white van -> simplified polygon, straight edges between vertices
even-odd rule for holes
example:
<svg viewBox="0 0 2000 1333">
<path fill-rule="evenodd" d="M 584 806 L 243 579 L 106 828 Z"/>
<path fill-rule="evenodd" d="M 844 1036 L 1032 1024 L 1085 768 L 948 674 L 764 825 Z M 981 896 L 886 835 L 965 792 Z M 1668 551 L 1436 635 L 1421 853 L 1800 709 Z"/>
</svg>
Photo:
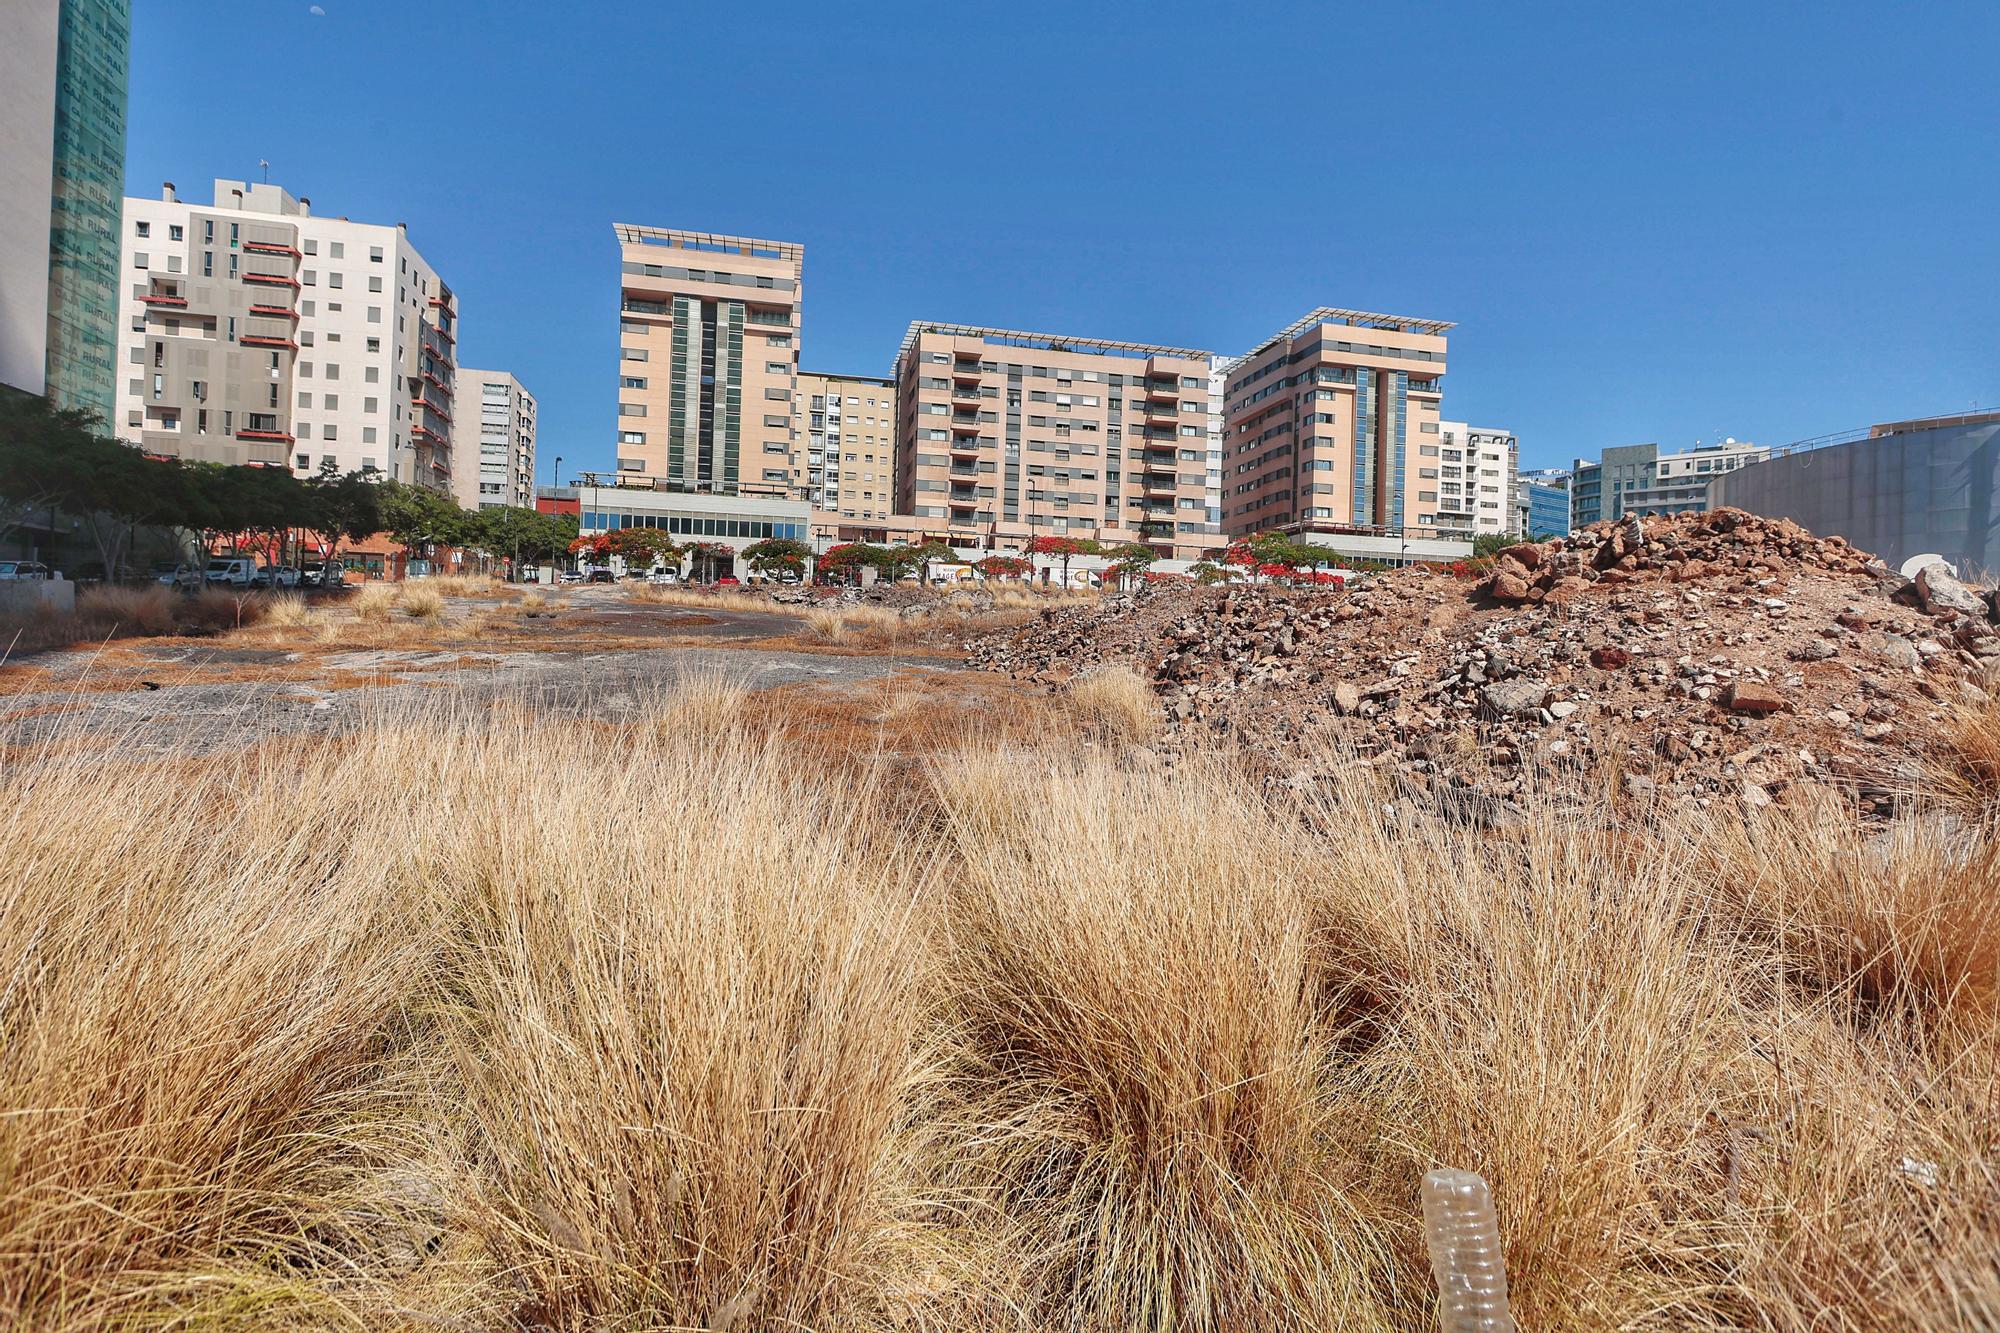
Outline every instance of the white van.
<svg viewBox="0 0 2000 1333">
<path fill-rule="evenodd" d="M 260 572 L 257 561 L 251 558 L 239 557 L 216 557 L 209 560 L 204 571 L 204 582 L 208 584 L 248 589 L 256 584 Z"/>
</svg>

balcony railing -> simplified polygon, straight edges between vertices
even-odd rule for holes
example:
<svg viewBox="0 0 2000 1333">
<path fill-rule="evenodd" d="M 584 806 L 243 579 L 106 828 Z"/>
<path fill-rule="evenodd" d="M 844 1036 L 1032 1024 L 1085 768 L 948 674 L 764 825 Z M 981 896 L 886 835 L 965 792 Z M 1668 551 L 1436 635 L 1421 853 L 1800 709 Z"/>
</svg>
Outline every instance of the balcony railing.
<svg viewBox="0 0 2000 1333">
<path fill-rule="evenodd" d="M 296 259 L 302 257 L 301 252 L 296 248 L 279 243 L 251 240 L 243 241 L 243 250 L 255 253 L 286 255 Z"/>
<path fill-rule="evenodd" d="M 240 336 L 239 341 L 242 345 L 281 348 L 297 350 L 298 344 L 290 339 L 271 335 L 245 333 Z"/>
<path fill-rule="evenodd" d="M 253 303 L 249 308 L 249 314 L 256 316 L 281 319 L 297 320 L 300 316 L 298 311 L 289 307 Z"/>
<path fill-rule="evenodd" d="M 302 284 L 296 279 L 284 275 L 263 273 L 255 271 L 244 271 L 241 276 L 244 281 L 258 284 L 287 286 L 297 291 Z"/>
<path fill-rule="evenodd" d="M 296 442 L 292 434 L 281 431 L 246 428 L 237 429 L 236 438 L 243 440 L 251 440 L 274 441 L 288 444 Z"/>
<path fill-rule="evenodd" d="M 171 294 L 148 294 L 138 298 L 142 303 L 150 305 L 178 307 L 185 307 L 189 304 L 187 298 Z"/>
</svg>

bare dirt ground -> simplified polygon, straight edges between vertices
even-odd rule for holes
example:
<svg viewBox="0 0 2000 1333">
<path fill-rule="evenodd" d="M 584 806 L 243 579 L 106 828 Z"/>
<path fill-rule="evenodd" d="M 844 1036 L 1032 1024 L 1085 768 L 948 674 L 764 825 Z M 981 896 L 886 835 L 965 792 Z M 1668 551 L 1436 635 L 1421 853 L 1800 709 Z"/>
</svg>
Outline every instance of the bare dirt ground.
<svg viewBox="0 0 2000 1333">
<path fill-rule="evenodd" d="M 931 678 L 973 679 L 957 660 L 917 645 L 871 651 L 809 642 L 796 615 L 656 606 L 629 601 L 615 588 L 544 590 L 541 607 L 515 599 L 450 599 L 440 620 L 365 620 L 354 613 L 353 597 L 317 605 L 306 624 L 254 626 L 212 638 L 134 638 L 43 653 L 0 667 L 0 746 L 16 754 L 54 740 L 147 752 L 199 755 L 236 749 L 271 738 L 345 735 L 370 719 L 442 708 L 474 712 L 504 706 L 560 717 L 613 721 L 644 713 L 689 677 L 712 676 L 757 691 L 783 690 L 792 707 L 876 710 L 885 694 L 919 692 L 977 709 L 995 693 L 985 687 L 940 690 Z"/>
</svg>

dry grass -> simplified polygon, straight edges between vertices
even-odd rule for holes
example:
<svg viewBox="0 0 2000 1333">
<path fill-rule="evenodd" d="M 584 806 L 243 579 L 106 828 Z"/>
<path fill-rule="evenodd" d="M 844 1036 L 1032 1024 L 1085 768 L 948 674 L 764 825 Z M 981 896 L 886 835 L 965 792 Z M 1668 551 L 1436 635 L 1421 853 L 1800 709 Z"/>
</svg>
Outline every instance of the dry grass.
<svg viewBox="0 0 2000 1333">
<path fill-rule="evenodd" d="M 766 595 L 733 589 L 676 585 L 656 585 L 640 582 L 623 584 L 622 595 L 628 600 L 649 605 L 674 606 L 713 610 L 790 614 L 803 614 L 805 608 L 772 602 Z"/>
<path fill-rule="evenodd" d="M 414 584 L 406 583 L 401 586 L 396 601 L 397 608 L 409 618 L 435 622 L 442 618 L 445 606 L 445 594 L 443 590 L 426 582 Z"/>
<path fill-rule="evenodd" d="M 296 595 L 212 588 L 186 595 L 161 586 L 114 586 L 83 589 L 77 593 L 75 610 L 67 614 L 41 610 L 19 615 L 0 616 L 0 656 L 39 651 L 124 638 L 214 634 L 259 624 L 284 605 Z"/>
<path fill-rule="evenodd" d="M 497 598 L 511 595 L 515 588 L 492 575 L 454 574 L 432 576 L 410 582 L 416 586 L 428 588 L 443 596 L 475 598 Z"/>
<path fill-rule="evenodd" d="M 199 763 L 13 751 L 0 779 L 0 1320 L 28 1328 L 159 1326 L 1024 1330 L 1426 1329 L 1435 1315 L 1415 1205 L 1421 1172 L 1449 1163 L 1493 1182 L 1522 1327 L 1574 1329 L 1991 1328 L 1999 1322 L 2000 834 L 1985 802 L 1929 811 L 1879 836 L 1834 805 L 1795 798 L 1748 827 L 1694 811 L 1631 825 L 1605 811 L 1536 806 L 1524 830 L 1475 835 L 1377 787 L 1365 767 L 1297 798 L 1256 790 L 1219 754 L 1139 763 L 1071 698 L 1043 714 L 1018 693 L 970 707 L 955 755 L 894 749 L 938 709 L 923 677 L 869 687 L 863 724 L 698 675 L 633 724 L 559 723 L 520 709 L 380 722 L 352 739 Z"/>
<path fill-rule="evenodd" d="M 1114 741 L 1143 745 L 1155 736 L 1164 722 L 1161 706 L 1148 679 L 1130 666 L 1121 663 L 1104 666 L 1071 680 L 1063 692 L 1068 702 L 1097 734 Z"/>
</svg>

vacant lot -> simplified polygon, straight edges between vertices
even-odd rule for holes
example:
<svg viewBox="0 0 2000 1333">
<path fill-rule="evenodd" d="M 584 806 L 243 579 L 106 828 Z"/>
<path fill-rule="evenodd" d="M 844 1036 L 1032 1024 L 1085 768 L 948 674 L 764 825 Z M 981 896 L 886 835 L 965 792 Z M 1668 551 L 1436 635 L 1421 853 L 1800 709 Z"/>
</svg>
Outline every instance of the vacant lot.
<svg viewBox="0 0 2000 1333">
<path fill-rule="evenodd" d="M 1433 1165 L 1475 1168 L 1493 1183 L 1523 1328 L 1989 1328 L 2000 1322 L 1999 711 L 1961 709 L 1906 816 L 1868 824 L 1807 790 L 1763 810 L 1537 805 L 1517 825 L 1474 834 L 1311 735 L 1297 741 L 1323 782 L 1271 789 L 1223 742 L 1156 756 L 1159 700 L 1130 670 L 1102 669 L 1049 694 L 959 670 L 933 635 L 717 608 L 637 607 L 595 591 L 543 605 L 501 596 L 287 611 L 214 639 L 126 641 L 10 667 L 0 887 L 0 1318 L 22 1327 L 878 1330 L 1415 1330 L 1435 1327 L 1415 1186 Z"/>
</svg>

